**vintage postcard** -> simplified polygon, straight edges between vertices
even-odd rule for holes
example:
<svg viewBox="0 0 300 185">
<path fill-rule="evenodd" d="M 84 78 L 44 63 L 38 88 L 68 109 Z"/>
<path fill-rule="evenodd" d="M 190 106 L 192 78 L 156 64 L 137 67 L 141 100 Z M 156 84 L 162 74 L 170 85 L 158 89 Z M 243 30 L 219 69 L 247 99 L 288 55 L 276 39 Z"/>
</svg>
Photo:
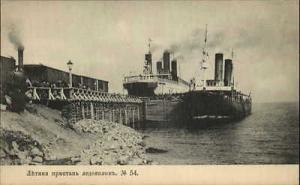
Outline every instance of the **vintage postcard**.
<svg viewBox="0 0 300 185">
<path fill-rule="evenodd" d="M 1 84 L 1 120 L 0 135 L 1 185 L 20 184 L 198 184 L 298 184 L 299 175 L 299 0 L 251 1 L 56 1 L 1 1 Z"/>
</svg>

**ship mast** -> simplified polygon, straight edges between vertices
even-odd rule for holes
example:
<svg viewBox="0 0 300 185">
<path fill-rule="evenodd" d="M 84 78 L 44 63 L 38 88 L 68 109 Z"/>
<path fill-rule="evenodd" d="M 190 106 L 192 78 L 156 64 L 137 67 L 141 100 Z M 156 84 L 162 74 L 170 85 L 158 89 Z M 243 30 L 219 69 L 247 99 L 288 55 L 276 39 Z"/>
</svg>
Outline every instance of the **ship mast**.
<svg viewBox="0 0 300 185">
<path fill-rule="evenodd" d="M 151 50 L 151 43 L 152 41 L 150 37 L 148 40 L 148 51 L 149 49 L 148 53 L 150 54 L 151 52 L 150 48 Z"/>
<path fill-rule="evenodd" d="M 235 87 L 234 74 L 234 69 L 232 69 L 232 86 Z M 231 58 L 233 62 L 234 60 L 233 61 L 234 56 L 234 52 L 232 47 Z M 230 83 L 231 83 L 231 82 L 230 81 Z"/>
<path fill-rule="evenodd" d="M 202 84 L 204 89 L 206 86 L 206 70 L 208 67 L 207 61 L 208 59 L 208 52 L 206 51 L 207 43 L 207 25 L 206 23 L 205 34 L 204 45 L 202 50 L 202 54 L 203 56 L 201 64 L 201 68 L 203 75 Z"/>
</svg>

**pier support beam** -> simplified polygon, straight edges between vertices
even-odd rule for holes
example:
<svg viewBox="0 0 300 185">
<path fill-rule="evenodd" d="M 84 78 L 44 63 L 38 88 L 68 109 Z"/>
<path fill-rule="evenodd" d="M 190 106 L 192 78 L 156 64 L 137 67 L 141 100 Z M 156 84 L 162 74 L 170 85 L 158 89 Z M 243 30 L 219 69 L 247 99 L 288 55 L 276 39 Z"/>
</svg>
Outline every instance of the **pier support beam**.
<svg viewBox="0 0 300 185">
<path fill-rule="evenodd" d="M 88 101 L 90 102 L 82 101 L 73 101 L 63 107 L 62 112 L 63 117 L 67 119 L 69 123 L 73 124 L 83 119 L 104 120 L 115 122 L 129 126 L 135 128 L 139 126 L 140 122 L 142 122 L 144 117 L 145 117 L 143 104 L 137 104 L 128 102 L 116 103 L 111 102 L 111 103 L 94 102 Z"/>
</svg>

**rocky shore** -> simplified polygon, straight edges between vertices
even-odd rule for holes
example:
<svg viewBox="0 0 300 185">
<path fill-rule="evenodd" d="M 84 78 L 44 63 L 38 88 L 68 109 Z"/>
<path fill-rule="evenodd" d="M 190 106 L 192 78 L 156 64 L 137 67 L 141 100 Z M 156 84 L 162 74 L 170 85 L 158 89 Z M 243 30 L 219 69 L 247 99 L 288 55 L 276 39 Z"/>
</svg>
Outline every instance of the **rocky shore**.
<svg viewBox="0 0 300 185">
<path fill-rule="evenodd" d="M 100 121 L 90 120 L 81 120 L 73 125 L 69 125 L 60 117 L 60 112 L 41 105 L 32 105 L 26 109 L 24 113 L 19 114 L 6 111 L 1 111 L 0 148 L 1 165 L 140 165 L 157 164 L 146 156 L 146 148 L 142 134 L 133 129 L 117 123 L 99 120 Z"/>
</svg>

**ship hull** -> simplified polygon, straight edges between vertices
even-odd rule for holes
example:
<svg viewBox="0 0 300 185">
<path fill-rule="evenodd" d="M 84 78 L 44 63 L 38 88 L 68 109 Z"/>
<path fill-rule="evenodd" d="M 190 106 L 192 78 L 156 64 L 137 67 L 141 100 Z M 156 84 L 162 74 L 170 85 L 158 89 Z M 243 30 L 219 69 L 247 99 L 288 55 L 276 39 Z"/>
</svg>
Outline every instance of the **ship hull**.
<svg viewBox="0 0 300 185">
<path fill-rule="evenodd" d="M 242 100 L 238 98 L 232 98 L 230 92 L 224 92 L 202 91 L 203 92 L 195 91 L 192 91 L 180 94 L 168 95 L 154 96 L 144 100 L 145 102 L 146 120 L 151 121 L 157 121 L 161 122 L 166 121 L 179 122 L 182 124 L 189 122 L 193 120 L 197 122 L 201 121 L 206 122 L 212 121 L 214 122 L 219 121 L 224 122 L 222 121 L 241 119 L 251 114 L 252 105 L 251 101 L 247 100 Z"/>
<path fill-rule="evenodd" d="M 174 96 L 167 97 L 163 97 L 159 96 L 153 97 L 150 99 L 145 100 L 145 104 L 146 118 L 147 121 L 159 121 L 157 122 L 173 121 L 178 120 L 182 114 L 181 115 L 182 109 L 181 111 L 182 105 L 182 101 L 179 96 L 178 96 L 172 95 Z"/>
<path fill-rule="evenodd" d="M 216 119 L 238 119 L 243 118 L 251 113 L 251 109 L 252 103 L 247 99 L 245 100 L 241 98 L 233 98 L 230 92 L 208 91 L 192 91 L 188 92 L 184 98 L 183 110 L 188 110 L 182 114 L 186 114 L 187 119 L 199 120 Z"/>
<path fill-rule="evenodd" d="M 129 83 L 123 84 L 123 87 L 128 91 L 128 95 L 143 97 L 155 96 L 155 89 L 156 89 L 158 85 L 157 82 L 136 82 L 134 83 Z"/>
</svg>

